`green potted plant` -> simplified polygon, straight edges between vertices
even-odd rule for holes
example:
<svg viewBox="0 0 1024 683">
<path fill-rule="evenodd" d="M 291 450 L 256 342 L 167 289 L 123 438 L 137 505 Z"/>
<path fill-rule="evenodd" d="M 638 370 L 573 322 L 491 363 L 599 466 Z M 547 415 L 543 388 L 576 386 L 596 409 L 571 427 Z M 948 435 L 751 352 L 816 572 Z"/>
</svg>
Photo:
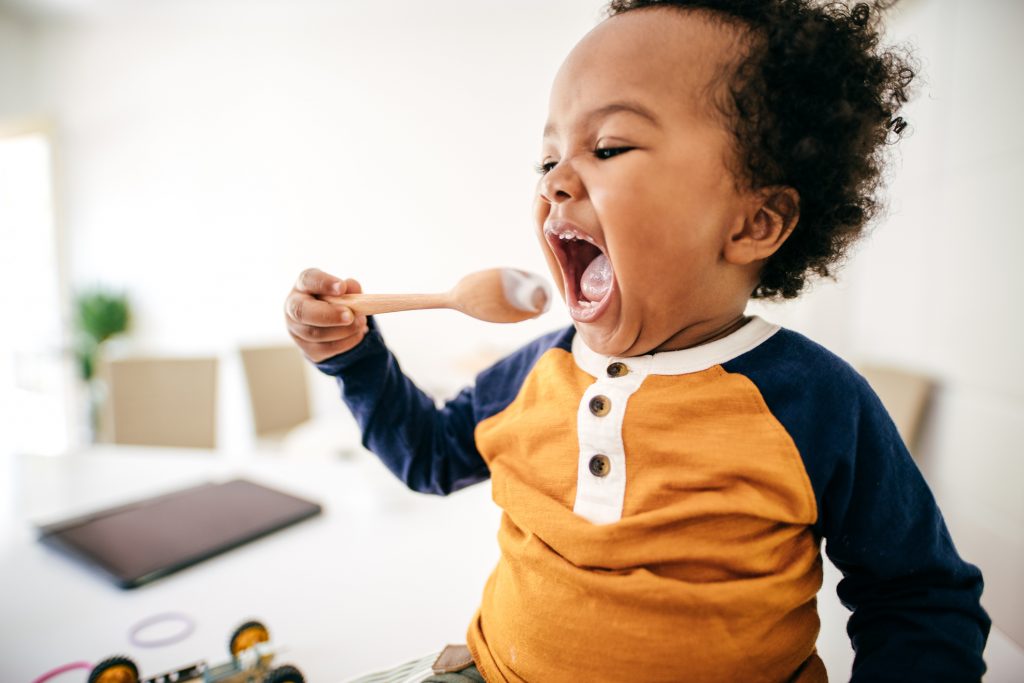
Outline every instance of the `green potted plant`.
<svg viewBox="0 0 1024 683">
<path fill-rule="evenodd" d="M 109 339 L 128 330 L 131 322 L 131 313 L 128 299 L 125 294 L 99 289 L 82 292 L 75 299 L 76 332 L 75 351 L 80 375 L 88 387 L 89 403 L 89 426 L 92 439 L 96 438 L 102 401 L 102 388 L 98 383 L 96 372 L 103 346 Z"/>
</svg>

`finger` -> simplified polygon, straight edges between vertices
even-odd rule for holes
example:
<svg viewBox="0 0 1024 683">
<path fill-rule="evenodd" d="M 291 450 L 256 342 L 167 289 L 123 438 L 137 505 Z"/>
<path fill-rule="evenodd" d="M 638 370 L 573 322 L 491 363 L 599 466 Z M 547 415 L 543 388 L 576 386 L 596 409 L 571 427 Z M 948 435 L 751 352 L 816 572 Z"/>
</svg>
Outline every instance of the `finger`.
<svg viewBox="0 0 1024 683">
<path fill-rule="evenodd" d="M 350 325 L 355 319 L 353 312 L 347 307 L 329 303 L 315 298 L 310 295 L 293 292 L 286 298 L 285 311 L 288 319 L 297 323 L 322 327 L 329 327 L 341 325 Z"/>
<path fill-rule="evenodd" d="M 347 294 L 359 294 L 363 291 L 360 283 L 356 279 L 349 278 L 344 280 L 344 292 Z M 349 311 L 354 317 L 354 324 L 365 324 L 366 316 L 361 314 L 357 314 L 354 310 L 346 307 L 342 304 L 335 303 L 334 305 L 341 308 L 343 318 L 345 311 Z"/>
<path fill-rule="evenodd" d="M 309 326 L 296 323 L 290 323 L 287 328 L 292 335 L 308 342 L 325 343 L 331 343 L 344 340 L 362 334 L 363 325 L 357 325 L 326 327 Z"/>
<path fill-rule="evenodd" d="M 316 295 L 340 295 L 346 292 L 344 280 L 314 268 L 303 270 L 295 285 L 295 289 L 301 292 Z"/>
</svg>

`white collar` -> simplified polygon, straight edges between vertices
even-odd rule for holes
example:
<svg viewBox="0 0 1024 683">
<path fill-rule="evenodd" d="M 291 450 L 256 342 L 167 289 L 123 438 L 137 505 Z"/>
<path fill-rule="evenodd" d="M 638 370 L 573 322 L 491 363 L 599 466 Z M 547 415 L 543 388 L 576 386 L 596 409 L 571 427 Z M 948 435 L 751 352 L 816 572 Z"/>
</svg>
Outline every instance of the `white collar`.
<svg viewBox="0 0 1024 683">
<path fill-rule="evenodd" d="M 572 342 L 572 354 L 578 367 L 594 377 L 604 377 L 609 363 L 620 362 L 629 366 L 631 371 L 639 371 L 644 374 L 675 375 L 699 372 L 731 360 L 757 347 L 777 332 L 781 327 L 765 321 L 754 315 L 746 324 L 726 337 L 701 345 L 681 350 L 660 352 L 643 356 L 627 357 L 606 356 L 589 349 L 577 331 Z"/>
</svg>

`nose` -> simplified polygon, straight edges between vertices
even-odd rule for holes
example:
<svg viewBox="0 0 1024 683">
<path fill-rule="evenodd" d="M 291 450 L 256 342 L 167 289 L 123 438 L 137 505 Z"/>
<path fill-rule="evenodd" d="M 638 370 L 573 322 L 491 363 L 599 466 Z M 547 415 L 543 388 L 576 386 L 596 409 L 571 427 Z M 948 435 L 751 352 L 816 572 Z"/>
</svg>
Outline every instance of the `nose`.
<svg viewBox="0 0 1024 683">
<path fill-rule="evenodd" d="M 539 193 L 542 199 L 551 204 L 559 204 L 571 199 L 579 199 L 583 194 L 582 182 L 570 163 L 564 161 L 557 164 L 542 177 L 539 187 Z"/>
</svg>

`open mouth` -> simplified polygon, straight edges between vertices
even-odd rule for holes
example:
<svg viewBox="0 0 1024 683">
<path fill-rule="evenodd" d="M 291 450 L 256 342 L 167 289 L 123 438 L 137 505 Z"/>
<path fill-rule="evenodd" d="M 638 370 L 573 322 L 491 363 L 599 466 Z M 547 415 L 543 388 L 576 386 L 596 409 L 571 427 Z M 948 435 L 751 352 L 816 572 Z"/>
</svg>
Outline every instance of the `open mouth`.
<svg viewBox="0 0 1024 683">
<path fill-rule="evenodd" d="M 572 319 L 581 322 L 591 322 L 597 319 L 607 307 L 615 287 L 614 271 L 606 253 L 591 237 L 571 224 L 556 220 L 545 227 L 545 236 L 560 265 L 563 277 L 566 300 Z"/>
</svg>

